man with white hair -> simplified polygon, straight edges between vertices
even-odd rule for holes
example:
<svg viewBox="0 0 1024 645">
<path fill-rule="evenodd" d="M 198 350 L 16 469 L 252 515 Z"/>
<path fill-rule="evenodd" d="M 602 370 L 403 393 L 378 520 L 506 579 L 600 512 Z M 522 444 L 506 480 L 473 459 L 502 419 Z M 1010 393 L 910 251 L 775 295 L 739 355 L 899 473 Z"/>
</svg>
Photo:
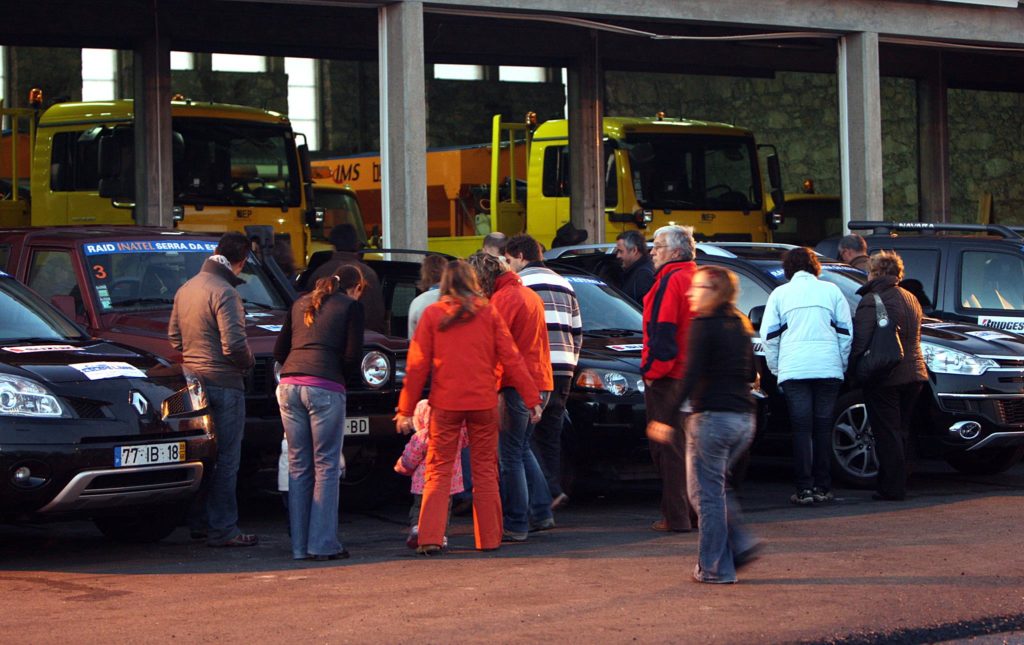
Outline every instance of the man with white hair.
<svg viewBox="0 0 1024 645">
<path fill-rule="evenodd" d="M 687 294 L 696 270 L 694 241 L 692 227 L 671 225 L 659 228 L 654 235 L 652 258 L 656 272 L 654 284 L 643 299 L 644 341 L 641 370 L 644 378 L 648 436 L 652 458 L 662 480 L 661 518 L 651 525 L 652 530 L 683 532 L 693 531 L 693 512 L 688 501 L 685 451 L 684 414 L 680 412 L 688 333 L 692 315 Z"/>
</svg>

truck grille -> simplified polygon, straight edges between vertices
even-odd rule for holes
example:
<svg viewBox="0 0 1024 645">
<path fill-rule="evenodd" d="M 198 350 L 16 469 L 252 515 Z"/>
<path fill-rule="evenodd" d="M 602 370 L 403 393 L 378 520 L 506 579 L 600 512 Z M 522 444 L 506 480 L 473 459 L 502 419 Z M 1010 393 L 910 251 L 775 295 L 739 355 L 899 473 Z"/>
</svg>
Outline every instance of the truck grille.
<svg viewBox="0 0 1024 645">
<path fill-rule="evenodd" d="M 276 384 L 274 380 L 273 368 L 274 360 L 272 357 L 257 357 L 254 365 L 246 380 L 246 396 L 260 398 L 271 396 L 276 388 Z"/>
</svg>

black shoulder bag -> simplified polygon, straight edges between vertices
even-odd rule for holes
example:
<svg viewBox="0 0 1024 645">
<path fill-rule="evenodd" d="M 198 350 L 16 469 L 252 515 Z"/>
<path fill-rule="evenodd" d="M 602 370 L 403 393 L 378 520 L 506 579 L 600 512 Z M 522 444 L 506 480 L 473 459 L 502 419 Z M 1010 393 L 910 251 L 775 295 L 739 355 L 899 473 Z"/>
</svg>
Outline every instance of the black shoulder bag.
<svg viewBox="0 0 1024 645">
<path fill-rule="evenodd" d="M 872 293 L 876 307 L 876 323 L 867 349 L 858 359 L 855 372 L 856 379 L 860 384 L 864 384 L 888 377 L 904 356 L 904 351 L 899 337 L 898 326 L 890 319 L 880 296 L 876 293 Z"/>
</svg>

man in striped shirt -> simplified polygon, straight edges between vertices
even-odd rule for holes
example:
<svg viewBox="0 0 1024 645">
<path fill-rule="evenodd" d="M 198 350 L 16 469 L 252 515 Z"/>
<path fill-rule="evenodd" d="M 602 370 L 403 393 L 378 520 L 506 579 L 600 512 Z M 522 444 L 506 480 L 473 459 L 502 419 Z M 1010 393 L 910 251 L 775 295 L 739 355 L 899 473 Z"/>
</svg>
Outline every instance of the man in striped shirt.
<svg viewBox="0 0 1024 645">
<path fill-rule="evenodd" d="M 561 488 L 560 455 L 562 422 L 567 398 L 582 345 L 582 324 L 578 302 L 574 291 L 569 282 L 543 264 L 540 244 L 529 235 L 522 234 L 512 237 L 507 243 L 505 254 L 511 267 L 519 273 L 524 285 L 536 291 L 544 303 L 554 381 L 554 389 L 533 434 L 533 444 L 551 493 L 553 509 L 565 504 L 569 498 Z"/>
</svg>

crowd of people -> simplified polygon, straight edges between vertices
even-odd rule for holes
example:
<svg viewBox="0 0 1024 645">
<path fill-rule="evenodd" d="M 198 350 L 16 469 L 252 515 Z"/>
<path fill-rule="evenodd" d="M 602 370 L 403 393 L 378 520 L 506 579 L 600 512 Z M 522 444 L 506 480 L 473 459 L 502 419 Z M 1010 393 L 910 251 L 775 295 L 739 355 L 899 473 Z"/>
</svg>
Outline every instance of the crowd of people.
<svg viewBox="0 0 1024 645">
<path fill-rule="evenodd" d="M 556 527 L 554 512 L 569 501 L 560 484 L 561 420 L 583 340 L 580 310 L 572 285 L 543 264 L 541 244 L 527 234 L 505 237 L 497 233 L 485 237 L 483 248 L 465 261 L 427 255 L 421 267 L 420 293 L 410 305 L 406 375 L 394 420 L 399 433 L 413 434 L 394 469 L 411 477 L 414 497 L 407 544 L 426 556 L 445 551 L 453 494 L 471 494 L 476 549 L 487 551 Z M 615 252 L 623 267 L 622 290 L 643 307 L 642 371 L 650 453 L 662 483 L 661 516 L 650 528 L 659 532 L 699 532 L 695 581 L 733 584 L 740 569 L 758 557 L 764 544 L 747 529 L 729 485 L 731 469 L 753 440 L 759 379 L 753 352 L 751 321 L 737 308 L 738 276 L 719 266 L 696 267 L 693 229 L 670 224 L 655 231 L 652 247 L 638 231 L 620 234 Z M 880 471 L 876 499 L 897 500 L 905 497 L 908 416 L 926 375 L 920 347 L 921 308 L 916 298 L 899 286 L 904 266 L 896 254 L 884 251 L 867 258 L 862 238 L 854 235 L 843 239 L 844 260 L 866 268 L 869 277 L 854 315 L 838 287 L 819 278 L 820 266 L 812 250 L 798 247 L 783 254 L 786 282 L 769 295 L 760 329 L 768 365 L 789 408 L 793 436 L 795 505 L 826 503 L 834 499 L 829 474 L 830 429 L 836 397 L 853 364 L 872 350 L 881 318 L 892 324 L 902 348 L 897 366 L 862 383 L 875 436 Z M 383 303 L 375 273 L 357 258 L 354 230 L 331 231 L 338 251 L 312 275 L 310 289 L 291 306 L 273 353 L 281 368 L 277 395 L 287 442 L 287 502 L 293 558 L 325 560 L 349 557 L 337 534 L 347 378 L 360 363 L 364 330 L 383 323 Z M 173 345 L 182 351 L 185 365 L 204 376 L 221 454 L 204 497 L 190 517 L 192 533 L 212 546 L 252 546 L 258 538 L 239 530 L 235 489 L 244 415 L 243 374 L 254 363 L 245 339 L 245 312 L 235 287 L 249 248 L 246 236 L 227 232 L 201 270 L 176 295 L 168 333 Z"/>
</svg>

